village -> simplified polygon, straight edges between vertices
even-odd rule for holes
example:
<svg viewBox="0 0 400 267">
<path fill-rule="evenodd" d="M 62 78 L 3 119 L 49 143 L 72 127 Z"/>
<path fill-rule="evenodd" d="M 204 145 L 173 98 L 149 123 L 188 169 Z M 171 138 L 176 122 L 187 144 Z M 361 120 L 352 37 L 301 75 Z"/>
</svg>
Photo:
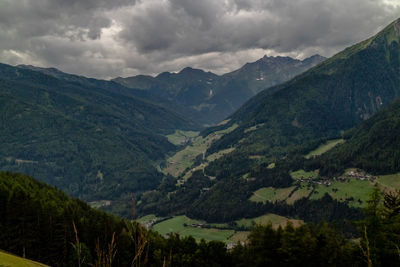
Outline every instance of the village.
<svg viewBox="0 0 400 267">
<path fill-rule="evenodd" d="M 302 177 L 297 179 L 298 182 L 303 182 L 311 184 L 316 184 L 320 185 L 331 186 L 333 181 L 345 182 L 349 180 L 350 179 L 355 179 L 363 181 L 368 181 L 373 182 L 375 181 L 377 177 L 369 174 L 364 171 L 360 170 L 350 170 L 343 175 L 338 177 L 329 178 L 325 177 L 313 176 L 306 178 Z"/>
</svg>

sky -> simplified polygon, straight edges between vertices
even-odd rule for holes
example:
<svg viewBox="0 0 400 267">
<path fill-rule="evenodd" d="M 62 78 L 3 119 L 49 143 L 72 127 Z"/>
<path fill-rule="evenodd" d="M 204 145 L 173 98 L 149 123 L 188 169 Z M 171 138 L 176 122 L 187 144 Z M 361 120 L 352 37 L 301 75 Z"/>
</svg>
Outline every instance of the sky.
<svg viewBox="0 0 400 267">
<path fill-rule="evenodd" d="M 247 62 L 255 61 L 265 55 L 272 56 L 282 55 L 302 59 L 317 53 L 328 57 L 353 44 L 372 36 L 388 24 L 400 17 L 400 0 L 0 0 L 0 62 L 13 65 L 28 64 L 43 67 L 55 67 L 65 72 L 104 79 L 142 74 L 155 75 L 165 71 L 176 72 L 187 66 L 199 68 L 221 74 L 237 69 Z"/>
</svg>

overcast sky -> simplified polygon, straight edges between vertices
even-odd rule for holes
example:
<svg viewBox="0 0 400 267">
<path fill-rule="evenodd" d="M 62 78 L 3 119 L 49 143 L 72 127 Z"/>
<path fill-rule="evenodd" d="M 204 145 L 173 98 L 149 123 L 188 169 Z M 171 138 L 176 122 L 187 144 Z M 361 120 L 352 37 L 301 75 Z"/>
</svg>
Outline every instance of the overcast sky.
<svg viewBox="0 0 400 267">
<path fill-rule="evenodd" d="M 400 0 L 135 0 L 0 0 L 0 62 L 14 65 L 19 64 L 29 64 L 45 67 L 55 67 L 66 72 L 107 79 L 119 76 L 124 77 L 139 74 L 155 74 L 165 71 L 178 71 L 187 66 L 204 69 L 221 74 L 235 69 L 247 62 L 255 61 L 265 55 L 287 55 L 301 59 L 316 53 L 326 56 L 330 56 L 346 47 L 369 37 L 400 16 Z"/>
</svg>

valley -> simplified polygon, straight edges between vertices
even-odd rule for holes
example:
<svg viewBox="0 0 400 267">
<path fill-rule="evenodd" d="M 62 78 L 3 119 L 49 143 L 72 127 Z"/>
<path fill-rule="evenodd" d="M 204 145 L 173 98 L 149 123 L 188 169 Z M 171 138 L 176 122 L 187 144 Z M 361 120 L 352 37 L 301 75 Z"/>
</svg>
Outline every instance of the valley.
<svg viewBox="0 0 400 267">
<path fill-rule="evenodd" d="M 301 60 L 287 56 L 267 56 L 221 75 L 188 66 L 176 72 L 172 66 L 191 53 L 181 47 L 175 52 L 174 41 L 184 35 L 182 31 L 163 40 L 171 53 L 166 57 L 153 51 L 153 44 L 135 48 L 140 55 L 119 71 L 109 72 L 109 80 L 95 79 L 63 72 L 55 68 L 0 64 L 0 266 L 191 266 L 195 267 L 208 266 L 397 266 L 399 262 L 400 224 L 400 19 L 397 19 L 372 36 L 346 48 L 327 59 L 318 54 Z M 216 64 L 220 47 L 211 53 L 193 52 L 189 63 L 203 56 L 204 66 Z M 152 75 L 139 75 L 123 78 L 116 75 L 132 75 L 140 70 L 135 64 L 145 65 L 146 73 L 169 66 L 168 71 Z M 278 42 L 263 51 L 278 51 L 286 46 Z M 201 18 L 195 24 L 203 30 L 209 27 Z M 80 29 L 82 42 L 92 32 Z M 177 17 L 186 11 L 183 5 L 175 10 Z M 144 58 L 150 54 L 154 62 L 146 66 Z M 306 53 L 297 53 L 297 57 L 310 54 L 315 47 L 309 47 Z M 235 3 L 230 15 L 234 15 L 240 3 Z M 122 61 L 115 61 L 113 68 L 124 66 Z M 206 43 L 190 44 L 198 50 Z M 112 30 L 103 32 L 100 26 L 99 33 L 111 36 Z M 119 40 L 128 37 L 120 31 Z M 101 38 L 93 36 L 89 40 L 96 42 Z M 164 61 L 164 65 L 154 66 L 157 61 Z"/>
</svg>

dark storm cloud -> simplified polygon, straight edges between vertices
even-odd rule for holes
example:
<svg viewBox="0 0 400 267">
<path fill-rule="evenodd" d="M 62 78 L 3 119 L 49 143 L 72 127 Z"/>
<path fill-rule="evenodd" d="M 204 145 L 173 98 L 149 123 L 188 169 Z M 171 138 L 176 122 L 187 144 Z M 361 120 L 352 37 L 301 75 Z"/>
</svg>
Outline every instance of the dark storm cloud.
<svg viewBox="0 0 400 267">
<path fill-rule="evenodd" d="M 222 52 L 256 48 L 273 49 L 279 52 L 288 52 L 307 47 L 334 47 L 351 43 L 367 37 L 383 23 L 387 23 L 399 15 L 400 8 L 389 9 L 379 1 L 375 0 L 295 0 L 262 0 L 205 1 L 187 0 L 170 0 L 169 2 L 163 1 L 149 1 L 153 4 L 146 5 L 125 24 L 120 36 L 128 43 L 132 43 L 143 53 L 149 53 L 165 49 L 172 53 L 190 55 L 208 52 Z"/>
<path fill-rule="evenodd" d="M 54 66 L 66 71 L 97 77 L 109 77 L 142 73 L 154 74 L 163 71 L 177 71 L 188 65 L 213 71 L 224 72 L 234 69 L 246 62 L 254 60 L 266 53 L 273 54 L 282 54 L 300 57 L 308 56 L 316 52 L 329 56 L 343 48 L 368 37 L 400 15 L 399 1 L 392 0 L 203 0 L 68 0 L 0 0 L 0 61 L 13 64 L 25 63 L 46 66 Z"/>
</svg>

